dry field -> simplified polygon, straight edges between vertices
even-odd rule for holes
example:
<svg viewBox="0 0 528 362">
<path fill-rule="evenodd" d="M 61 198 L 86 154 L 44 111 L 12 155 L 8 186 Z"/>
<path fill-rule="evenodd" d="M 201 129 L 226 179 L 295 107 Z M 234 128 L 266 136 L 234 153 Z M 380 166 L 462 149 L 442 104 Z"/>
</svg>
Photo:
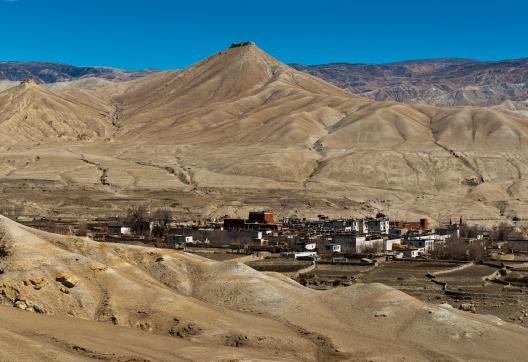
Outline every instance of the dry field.
<svg viewBox="0 0 528 362">
<path fill-rule="evenodd" d="M 502 319 L 523 325 L 528 322 L 527 316 L 528 306 L 528 284 L 518 284 L 511 286 L 483 280 L 500 269 L 484 265 L 473 265 L 460 270 L 453 270 L 464 264 L 445 262 L 397 261 L 382 262 L 377 266 L 345 265 L 318 265 L 316 269 L 298 277 L 299 281 L 305 280 L 309 287 L 323 290 L 358 283 L 382 283 L 409 294 L 425 302 L 435 304 L 447 303 L 457 308 L 464 303 L 473 304 L 477 313 L 494 315 Z M 441 285 L 432 282 L 426 274 L 442 272 L 434 279 L 439 282 L 447 283 L 447 290 L 454 293 L 447 294 Z M 506 280 L 520 274 L 514 272 L 507 277 L 501 278 Z"/>
<path fill-rule="evenodd" d="M 302 269 L 309 267 L 313 263 L 309 261 L 303 261 L 291 260 L 279 258 L 273 258 L 269 259 L 248 262 L 245 264 L 258 271 L 268 272 L 289 273 L 296 272 Z"/>
</svg>

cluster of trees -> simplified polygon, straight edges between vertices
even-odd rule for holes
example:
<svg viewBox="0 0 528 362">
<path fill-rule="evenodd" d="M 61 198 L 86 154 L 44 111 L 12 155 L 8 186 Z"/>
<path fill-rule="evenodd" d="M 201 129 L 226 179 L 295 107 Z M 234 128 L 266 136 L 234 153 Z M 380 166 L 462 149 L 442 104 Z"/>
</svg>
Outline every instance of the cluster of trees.
<svg viewBox="0 0 528 362">
<path fill-rule="evenodd" d="M 375 254 L 379 253 L 383 251 L 383 243 L 379 242 L 365 247 L 361 250 L 361 254 Z"/>
<path fill-rule="evenodd" d="M 503 223 L 498 226 L 493 227 L 490 231 L 489 234 L 490 240 L 495 242 L 500 241 L 507 241 L 509 236 L 514 230 L 514 226 L 504 223 Z"/>
<path fill-rule="evenodd" d="M 486 258 L 486 244 L 498 242 L 507 241 L 509 236 L 514 230 L 514 226 L 504 223 L 490 228 L 482 226 L 461 224 L 460 228 L 460 237 L 448 239 L 443 246 L 437 245 L 432 253 L 434 257 L 453 260 L 465 260 L 480 261 Z M 475 239 L 480 235 L 484 236 L 483 240 L 478 240 L 471 242 L 465 241 L 468 239 Z"/>
<path fill-rule="evenodd" d="M 166 235 L 173 217 L 172 213 L 169 209 L 161 208 L 151 211 L 145 205 L 140 205 L 128 209 L 125 216 L 123 217 L 121 221 L 123 225 L 130 227 L 132 232 L 138 235 L 148 236 L 149 235 L 160 238 Z M 150 225 L 152 221 L 153 227 L 151 232 Z"/>
<path fill-rule="evenodd" d="M 439 259 L 469 261 L 480 261 L 485 259 L 486 255 L 486 250 L 485 243 L 481 241 L 472 242 L 470 243 L 460 238 L 451 238 L 453 239 L 448 239 L 444 245 L 435 245 L 435 249 L 431 253 L 432 256 Z"/>
<path fill-rule="evenodd" d="M 483 226 L 462 224 L 460 227 L 460 237 L 465 238 L 475 238 L 479 235 L 486 235 L 490 241 L 494 242 L 501 241 L 507 241 L 510 234 L 515 229 L 512 225 L 505 223 L 501 223 L 500 225 L 489 228 Z"/>
</svg>

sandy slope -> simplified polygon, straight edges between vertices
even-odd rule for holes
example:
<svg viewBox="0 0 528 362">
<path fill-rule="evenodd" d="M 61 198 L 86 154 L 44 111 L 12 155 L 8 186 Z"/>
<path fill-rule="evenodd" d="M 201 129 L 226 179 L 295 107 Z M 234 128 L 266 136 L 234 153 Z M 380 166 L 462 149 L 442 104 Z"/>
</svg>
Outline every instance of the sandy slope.
<svg viewBox="0 0 528 362">
<path fill-rule="evenodd" d="M 159 336 L 161 342 L 168 336 L 175 340 L 174 348 L 166 346 L 158 359 L 165 360 L 170 356 L 203 356 L 205 343 L 209 352 L 217 356 L 295 360 L 333 360 L 346 359 L 391 360 L 403 358 L 414 360 L 440 359 L 445 360 L 523 360 L 527 335 L 525 329 L 491 317 L 475 315 L 440 306 L 427 305 L 401 292 L 380 284 L 363 284 L 322 292 L 303 287 L 283 276 L 258 272 L 242 264 L 217 262 L 176 251 L 98 243 L 85 239 L 59 236 L 30 229 L 2 217 L 0 223 L 2 233 L 1 250 L 0 294 L 2 303 L 38 313 L 100 321 L 109 323 L 108 331 L 113 331 L 111 324 L 139 329 Z M 24 327 L 13 325 L 11 314 L 6 314 L 7 325 L 0 328 L 0 342 L 11 346 L 17 338 L 43 339 L 49 349 L 69 354 L 73 345 L 99 353 L 116 353 L 120 355 L 127 344 L 140 334 L 126 331 L 113 345 L 94 345 L 92 341 L 105 337 L 102 324 L 80 323 L 76 333 L 68 336 L 69 320 L 36 318 L 34 322 L 43 325 L 42 335 L 32 336 Z M 128 355 L 147 353 L 142 342 L 128 351 Z M 31 323 L 32 317 L 24 317 L 24 323 Z M 145 343 L 157 337 L 149 336 Z"/>
<path fill-rule="evenodd" d="M 0 360 L 5 361 L 85 361 L 89 360 L 132 361 L 207 361 L 240 360 L 249 359 L 257 361 L 263 361 L 270 360 L 270 355 L 266 352 L 260 351 L 250 347 L 239 349 L 226 346 L 216 345 L 214 349 L 208 344 L 193 342 L 172 337 L 153 334 L 140 330 L 66 317 L 39 315 L 7 307 L 0 307 Z M 274 356 L 275 360 L 288 360 L 287 353 L 284 357 Z"/>
<path fill-rule="evenodd" d="M 443 108 L 387 102 L 375 102 L 352 94 L 287 66 L 253 45 L 223 50 L 181 71 L 161 72 L 132 81 L 115 83 L 85 80 L 48 89 L 33 85 L 19 86 L 0 93 L 0 127 L 3 143 L 11 148 L 0 152 L 0 185 L 13 202 L 34 202 L 44 209 L 52 208 L 39 192 L 29 197 L 20 193 L 21 183 L 42 191 L 44 181 L 51 192 L 70 206 L 84 201 L 65 199 L 63 195 L 70 192 L 99 203 L 113 196 L 147 202 L 177 204 L 174 210 L 221 217 L 226 213 L 244 215 L 248 208 L 272 208 L 280 214 L 316 215 L 322 213 L 338 216 L 369 214 L 381 210 L 395 217 L 413 218 L 425 215 L 443 221 L 460 216 L 504 220 L 514 216 L 528 217 L 527 161 L 528 119 L 520 113 L 497 108 Z M 281 191 L 291 196 L 285 201 Z"/>
<path fill-rule="evenodd" d="M 43 141 L 77 141 L 106 138 L 111 132 L 111 125 L 103 111 L 92 105 L 83 103 L 54 93 L 29 81 L 0 93 L 0 128 L 2 145 L 33 144 Z"/>
</svg>

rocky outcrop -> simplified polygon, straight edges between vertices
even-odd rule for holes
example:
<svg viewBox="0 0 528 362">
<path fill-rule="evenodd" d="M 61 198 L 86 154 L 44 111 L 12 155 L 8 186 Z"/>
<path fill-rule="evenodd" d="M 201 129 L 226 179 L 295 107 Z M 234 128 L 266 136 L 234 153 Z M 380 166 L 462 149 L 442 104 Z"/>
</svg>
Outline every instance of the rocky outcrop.
<svg viewBox="0 0 528 362">
<path fill-rule="evenodd" d="M 57 275 L 56 280 L 68 288 L 72 288 L 75 287 L 78 282 L 78 278 L 77 278 L 71 274 L 66 272 L 62 272 Z"/>
<path fill-rule="evenodd" d="M 19 83 L 22 85 L 36 85 L 36 84 L 35 80 L 31 78 L 28 78 L 23 80 Z"/>
</svg>

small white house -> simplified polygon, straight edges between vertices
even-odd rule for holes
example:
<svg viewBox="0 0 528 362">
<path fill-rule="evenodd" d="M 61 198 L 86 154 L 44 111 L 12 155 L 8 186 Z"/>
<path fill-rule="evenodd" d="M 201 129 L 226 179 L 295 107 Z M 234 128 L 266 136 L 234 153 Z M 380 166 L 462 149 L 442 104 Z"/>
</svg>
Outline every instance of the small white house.
<svg viewBox="0 0 528 362">
<path fill-rule="evenodd" d="M 108 234 L 111 235 L 130 235 L 131 233 L 131 228 L 126 226 L 114 225 L 110 225 L 112 226 L 108 226 L 107 231 Z"/>
<path fill-rule="evenodd" d="M 359 254 L 373 250 L 383 250 L 383 239 L 371 239 L 364 236 L 353 234 L 343 234 L 339 235 L 334 235 L 334 244 L 340 245 L 343 252 L 351 253 L 355 253 Z"/>
<path fill-rule="evenodd" d="M 315 251 L 317 247 L 317 244 L 315 243 L 306 243 L 304 247 L 306 251 Z"/>
<path fill-rule="evenodd" d="M 188 235 L 193 237 L 193 240 L 206 241 L 213 243 L 249 243 L 255 239 L 263 239 L 264 235 L 262 231 L 242 230 L 221 230 L 205 229 L 183 228 L 176 228 L 169 231 L 169 235 Z"/>
<path fill-rule="evenodd" d="M 434 248 L 435 239 L 431 238 L 414 238 L 405 241 L 405 244 L 418 249 L 423 249 L 425 253 L 426 252 L 429 252 L 435 249 Z"/>
<path fill-rule="evenodd" d="M 341 250 L 344 252 L 357 253 L 360 246 L 364 244 L 366 240 L 366 237 L 355 234 L 340 234 L 334 236 L 333 244 L 341 245 Z"/>
<path fill-rule="evenodd" d="M 367 220 L 368 230 L 373 233 L 388 234 L 390 225 L 388 219 L 382 218 L 378 218 L 380 219 Z"/>
<path fill-rule="evenodd" d="M 398 251 L 404 254 L 402 255 L 407 258 L 415 258 L 419 256 L 423 253 L 424 250 L 422 249 L 411 248 L 407 249 L 403 249 Z"/>
<path fill-rule="evenodd" d="M 330 244 L 326 247 L 328 251 L 335 253 L 341 253 L 342 250 L 341 245 L 337 244 Z"/>
<path fill-rule="evenodd" d="M 168 235 L 167 240 L 168 238 L 168 242 L 178 244 L 190 244 L 194 243 L 193 236 L 187 235 Z"/>
<path fill-rule="evenodd" d="M 323 226 L 324 228 L 331 229 L 337 231 L 346 231 L 347 226 L 350 230 L 350 226 L 348 225 L 346 220 L 328 220 L 324 221 Z"/>
<path fill-rule="evenodd" d="M 282 256 L 291 259 L 296 259 L 294 260 L 308 258 L 315 260 L 319 259 L 317 252 L 305 251 L 307 252 L 290 252 L 282 253 Z"/>
<path fill-rule="evenodd" d="M 397 238 L 399 239 L 391 239 L 383 240 L 383 250 L 386 251 L 392 251 L 393 249 L 393 245 L 397 244 L 401 244 L 401 239 Z"/>
</svg>

